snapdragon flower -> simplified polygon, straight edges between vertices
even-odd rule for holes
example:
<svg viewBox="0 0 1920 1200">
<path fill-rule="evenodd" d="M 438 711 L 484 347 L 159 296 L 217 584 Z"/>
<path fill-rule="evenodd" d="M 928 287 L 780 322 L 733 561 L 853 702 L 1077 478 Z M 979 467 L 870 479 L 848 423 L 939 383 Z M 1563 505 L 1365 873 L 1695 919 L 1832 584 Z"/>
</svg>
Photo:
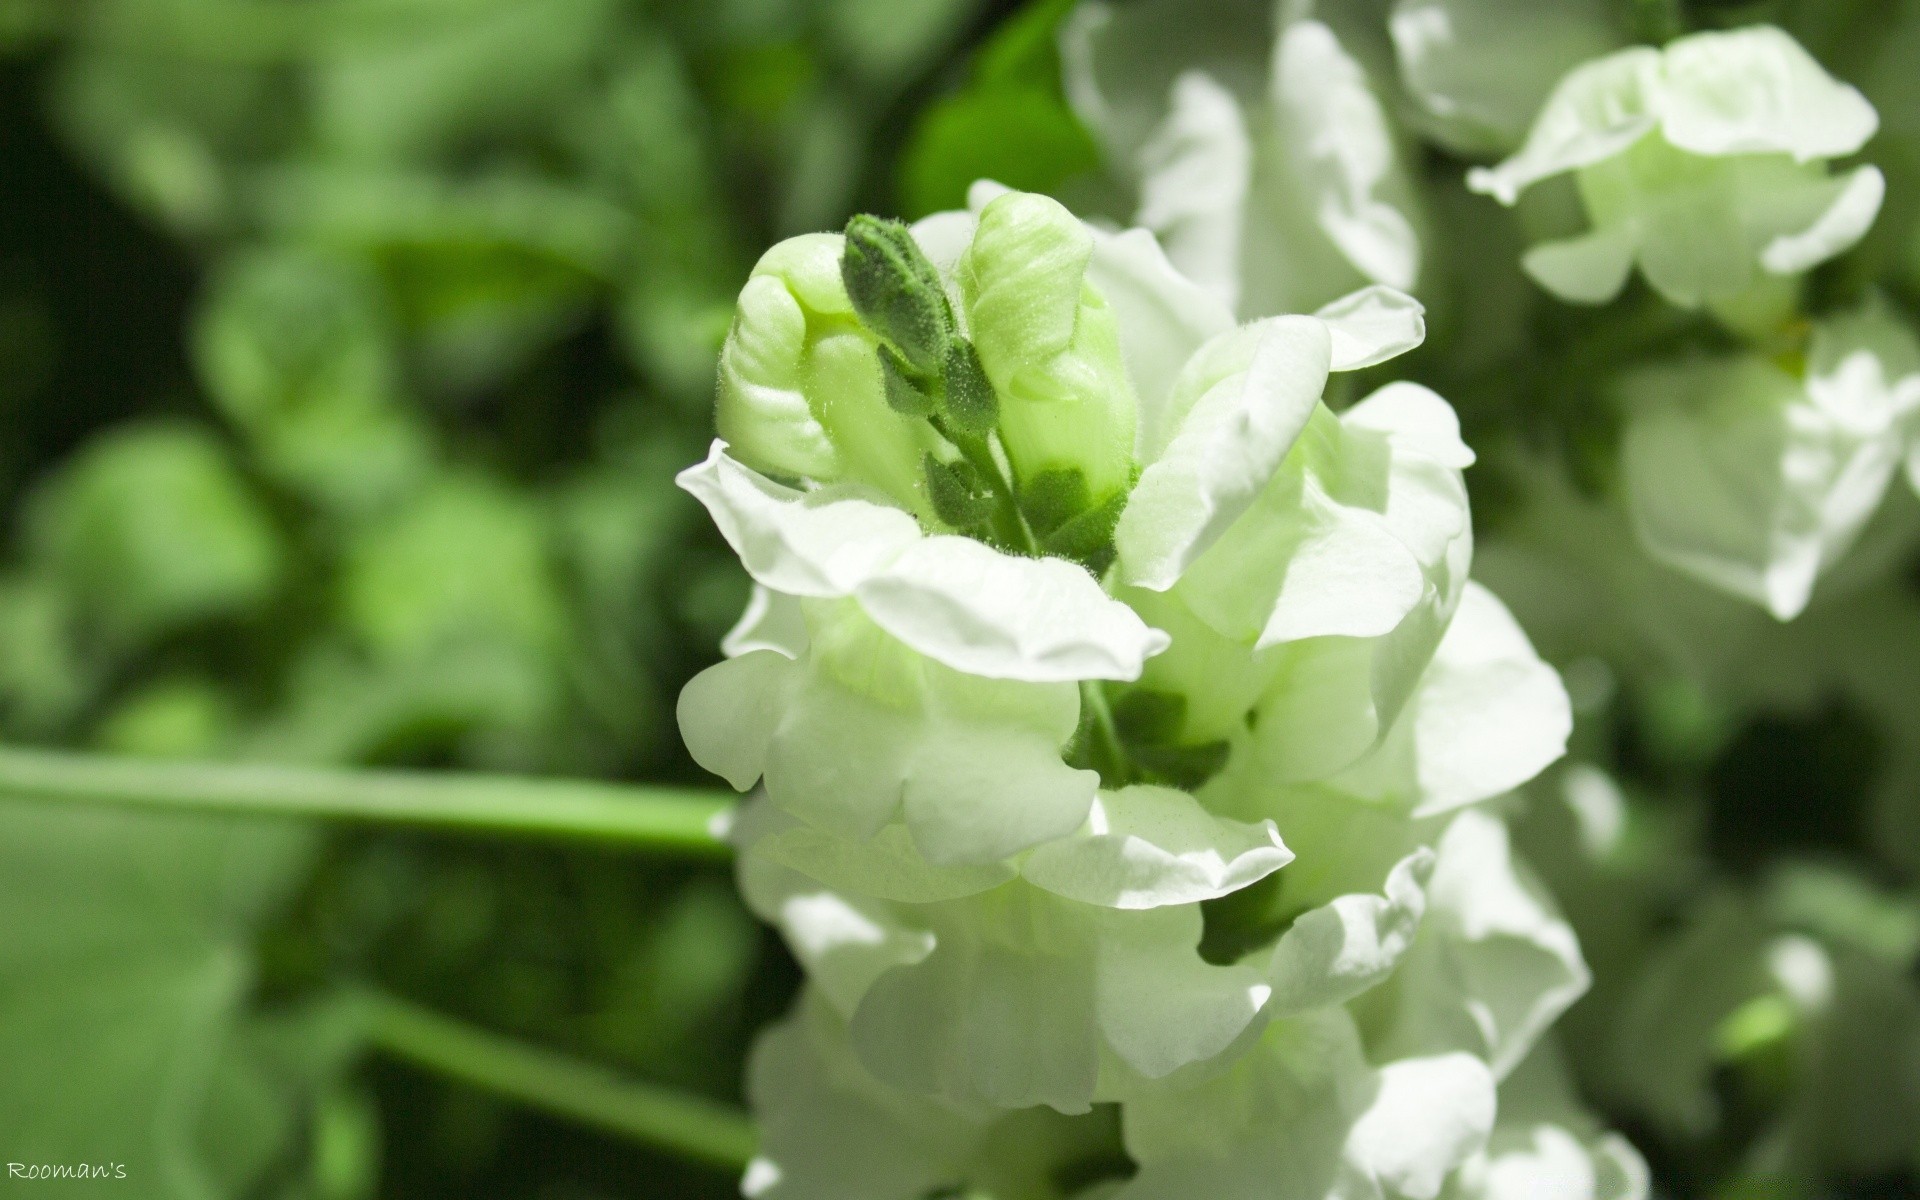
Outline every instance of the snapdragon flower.
<svg viewBox="0 0 1920 1200">
<path fill-rule="evenodd" d="M 1535 183 L 1572 171 L 1592 229 L 1582 235 L 1538 244 L 1523 259 L 1524 268 L 1541 286 L 1570 303 L 1599 304 L 1616 297 L 1636 264 L 1655 291 L 1682 308 L 1712 307 L 1738 325 L 1763 324 L 1778 314 L 1796 276 L 1850 248 L 1872 225 L 1885 191 L 1884 177 L 1870 164 L 1831 176 L 1826 163 L 1859 150 L 1878 126 L 1874 109 L 1856 89 L 1835 80 L 1787 34 L 1769 25 L 1683 37 L 1660 49 L 1635 46 L 1585 64 L 1568 74 L 1547 101 L 1520 151 L 1495 167 L 1470 171 L 1468 185 L 1510 206 Z"/>
<path fill-rule="evenodd" d="M 1467 581 L 1472 536 L 1461 472 L 1471 461 L 1446 402 L 1424 388 L 1394 384 L 1337 415 L 1321 400 L 1331 374 L 1379 363 L 1421 340 L 1420 306 L 1399 292 L 1370 287 L 1318 310 L 1237 326 L 1227 304 L 1179 274 L 1147 232 L 1101 233 L 1046 198 L 980 185 L 970 208 L 906 227 L 858 217 L 844 236 L 810 235 L 771 249 L 749 282 L 722 363 L 721 426 L 733 436 L 683 476 L 755 581 L 754 597 L 718 663 L 682 693 L 680 724 L 694 759 L 753 796 L 733 825 L 747 903 L 782 932 L 810 979 L 804 1012 L 763 1046 L 754 1091 L 773 1131 L 748 1183 L 757 1195 L 907 1197 L 928 1186 L 990 1187 L 999 1196 L 1066 1194 L 1046 1173 L 993 1183 L 985 1145 L 1015 1126 L 1075 1145 L 1119 1103 L 1126 1150 L 1144 1169 L 1119 1195 L 1184 1194 L 1195 1178 L 1259 1186 L 1276 1122 L 1328 1190 L 1359 1179 L 1428 1198 L 1486 1142 L 1497 1083 L 1587 982 L 1570 930 L 1511 860 L 1500 821 L 1473 807 L 1519 785 L 1562 752 L 1570 723 L 1564 692 L 1496 598 Z M 838 1167 L 814 1147 L 845 1144 L 817 1123 L 852 1110 L 904 1132 L 860 1170 Z M 1182 1116 L 1224 1087 L 1269 1097 L 1268 1108 L 1214 1134 Z M 1008 1118 L 1041 1107 L 1074 1119 Z"/>
<path fill-rule="evenodd" d="M 1815 324 L 1803 363 L 1751 354 L 1646 365 L 1626 373 L 1617 388 L 1627 415 L 1621 462 L 1626 501 L 1641 543 L 1657 558 L 1718 588 L 1760 604 L 1782 621 L 1804 610 L 1821 573 L 1849 549 L 1881 502 L 1907 450 L 1911 423 L 1920 409 L 1920 344 L 1882 305 L 1871 305 Z"/>
<path fill-rule="evenodd" d="M 1333 25 L 1296 5 L 1236 4 L 1219 13 L 1199 13 L 1181 0 L 1112 4 L 1088 0 L 1076 9 L 1062 31 L 1066 94 L 1080 118 L 1103 144 L 1111 164 L 1139 189 L 1134 221 L 1158 234 L 1177 267 L 1248 317 L 1309 310 L 1369 283 L 1411 290 L 1421 278 L 1420 214 L 1389 113 L 1372 75 Z"/>
</svg>

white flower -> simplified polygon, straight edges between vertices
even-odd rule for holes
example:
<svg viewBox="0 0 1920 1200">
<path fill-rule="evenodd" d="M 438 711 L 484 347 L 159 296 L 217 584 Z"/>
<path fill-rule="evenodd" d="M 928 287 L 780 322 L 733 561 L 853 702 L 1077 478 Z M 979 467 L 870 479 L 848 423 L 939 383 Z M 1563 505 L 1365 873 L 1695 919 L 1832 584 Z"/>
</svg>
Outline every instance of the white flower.
<svg viewBox="0 0 1920 1200">
<path fill-rule="evenodd" d="M 1247 28 L 1240 14 L 1210 15 L 1177 0 L 1111 5 L 1090 0 L 1077 8 L 1062 33 L 1068 99 L 1123 173 L 1139 181 L 1138 223 L 1159 235 L 1175 265 L 1247 316 L 1310 310 L 1369 283 L 1410 290 L 1420 277 L 1421 256 L 1413 198 L 1388 116 L 1366 72 L 1327 23 L 1281 9 L 1272 24 Z"/>
<path fill-rule="evenodd" d="M 1463 1163 L 1443 1193 L 1443 1200 L 1647 1200 L 1651 1188 L 1649 1170 L 1638 1152 L 1619 1135 L 1607 1132 L 1578 1104 L 1556 1046 L 1546 1042 L 1499 1085 L 1498 1117 L 1485 1150 Z"/>
<path fill-rule="evenodd" d="M 1484 1147 L 1495 1118 L 1495 1085 L 1485 1066 L 1470 1055 L 1454 1054 L 1370 1066 L 1352 1020 L 1343 1009 L 1331 1008 L 1272 1024 L 1256 1048 L 1225 1072 L 1192 1088 L 1169 1087 L 1126 1104 L 1122 1122 L 1128 1151 L 1141 1163 L 1138 1175 L 1116 1194 L 1122 1200 L 1339 1200 L 1349 1197 L 1398 1197 L 1433 1200 L 1454 1168 Z"/>
<path fill-rule="evenodd" d="M 1485 812 L 1469 810 L 1454 817 L 1440 839 L 1434 871 L 1427 890 L 1428 915 L 1404 965 L 1384 991 L 1367 996 L 1375 1053 L 1394 1058 L 1462 1049 L 1484 1060 L 1498 1079 L 1509 1075 L 1556 1019 L 1584 993 L 1591 979 L 1574 933 L 1530 871 L 1513 857 L 1505 824 Z"/>
<path fill-rule="evenodd" d="M 1496 167 L 1471 171 L 1468 185 L 1509 205 L 1534 182 L 1575 171 L 1592 231 L 1534 247 L 1523 260 L 1530 276 L 1571 303 L 1603 303 L 1618 294 L 1636 262 L 1654 289 L 1680 307 L 1735 306 L 1775 278 L 1799 274 L 1851 247 L 1870 227 L 1884 194 L 1884 177 L 1870 165 L 1830 178 L 1824 162 L 1857 151 L 1876 130 L 1876 113 L 1857 90 L 1834 80 L 1789 35 L 1769 26 L 1681 37 L 1662 50 L 1637 46 L 1577 67 L 1555 90 L 1519 152 Z"/>
<path fill-rule="evenodd" d="M 817 993 L 804 992 L 791 1016 L 759 1035 L 748 1068 L 748 1093 L 756 1114 L 760 1144 L 741 1186 L 749 1200 L 912 1200 L 948 1189 L 977 1188 L 1007 1200 L 1058 1200 L 1063 1194 L 1052 1179 L 1058 1169 L 1087 1158 L 1115 1155 L 1113 1123 L 1097 1118 L 1070 1120 L 1043 1108 L 1013 1112 L 961 1108 L 887 1087 L 871 1076 L 852 1053 L 843 1021 Z"/>
<path fill-rule="evenodd" d="M 1396 0 L 1387 21 L 1404 87 L 1421 111 L 1420 127 L 1448 147 L 1467 153 L 1506 153 L 1518 147 L 1534 117 L 1559 80 L 1571 68 L 1618 48 L 1624 39 L 1609 5 L 1601 0 Z"/>
<path fill-rule="evenodd" d="M 1920 407 L 1920 353 L 1907 331 L 1876 306 L 1816 325 L 1803 375 L 1757 355 L 1646 366 L 1628 373 L 1618 387 L 1629 414 L 1621 454 L 1627 505 L 1640 541 L 1655 557 L 1725 591 L 1762 605 L 1780 620 L 1791 619 L 1805 609 L 1819 575 L 1847 551 L 1878 506 L 1899 465 L 1905 424 Z"/>
</svg>

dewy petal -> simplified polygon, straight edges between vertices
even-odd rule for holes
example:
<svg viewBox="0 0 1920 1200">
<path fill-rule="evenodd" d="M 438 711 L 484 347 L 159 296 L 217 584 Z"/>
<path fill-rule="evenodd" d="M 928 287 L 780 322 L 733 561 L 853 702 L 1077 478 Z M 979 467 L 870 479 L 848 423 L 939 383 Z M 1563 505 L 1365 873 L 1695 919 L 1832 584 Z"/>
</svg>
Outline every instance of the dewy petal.
<svg viewBox="0 0 1920 1200">
<path fill-rule="evenodd" d="M 1427 905 L 1426 886 L 1434 866 L 1434 853 L 1423 848 L 1401 860 L 1389 874 L 1381 895 L 1355 893 L 1342 896 L 1298 916 L 1274 947 L 1265 972 L 1273 990 L 1268 1013 L 1277 1018 L 1343 1003 L 1374 987 L 1391 975 L 1414 941 Z"/>
<path fill-rule="evenodd" d="M 1873 135 L 1879 123 L 1873 108 L 1856 89 L 1833 79 L 1791 36 L 1769 25 L 1734 30 L 1705 32 L 1676 40 L 1665 48 L 1661 112 L 1663 136 L 1675 146 L 1705 156 L 1784 153 L 1801 162 L 1841 157 L 1855 152 Z"/>
<path fill-rule="evenodd" d="M 790 659 L 797 659 L 806 652 L 809 639 L 801 603 L 797 598 L 771 590 L 756 582 L 752 586 L 748 604 L 736 623 L 722 639 L 721 650 L 729 657 L 738 657 L 753 650 L 772 650 Z"/>
<path fill-rule="evenodd" d="M 1353 267 L 1373 281 L 1404 290 L 1413 287 L 1420 271 L 1420 245 L 1409 216 L 1393 203 L 1406 193 L 1385 111 L 1369 84 L 1365 73 L 1326 24 L 1311 19 L 1290 22 L 1276 43 L 1271 98 L 1282 133 L 1321 229 Z"/>
<path fill-rule="evenodd" d="M 1172 430 L 1161 430 L 1174 381 L 1194 353 L 1211 339 L 1236 327 L 1233 311 L 1174 267 L 1150 232 L 1136 229 L 1113 234 L 1095 229 L 1093 255 L 1088 265 L 1087 280 L 1106 298 L 1117 323 L 1125 365 L 1140 407 L 1135 446 L 1144 461 L 1145 447 L 1161 445 Z"/>
<path fill-rule="evenodd" d="M 1418 940 L 1395 979 L 1392 1014 L 1379 1038 L 1380 1052 L 1390 1057 L 1461 1050 L 1484 1059 L 1497 1077 L 1504 1077 L 1526 1056 L 1546 1029 L 1587 989 L 1591 978 L 1573 931 L 1534 878 L 1514 857 L 1505 823 L 1489 813 L 1469 809 L 1455 818 L 1440 839 L 1436 864 L 1427 889 L 1427 915 Z"/>
<path fill-rule="evenodd" d="M 1384 362 L 1419 346 L 1425 339 L 1424 305 L 1405 293 L 1389 287 L 1374 285 L 1342 297 L 1317 310 L 1314 316 L 1326 324 L 1330 338 L 1330 371 L 1356 371 Z"/>
<path fill-rule="evenodd" d="M 1184 791 L 1141 785 L 1099 794 L 1082 835 L 1040 845 L 1026 860 L 1020 871 L 1029 882 L 1065 898 L 1118 909 L 1143 909 L 1211 900 L 1250 885 L 1293 860 L 1271 820 L 1252 825 L 1212 816 Z"/>
<path fill-rule="evenodd" d="M 858 498 L 838 498 L 827 492 L 807 494 L 777 484 L 727 456 L 724 441 L 715 440 L 705 462 L 681 472 L 675 481 L 704 505 L 750 575 L 764 586 L 796 597 L 833 597 L 849 595 L 858 585 L 922 537 L 916 520 L 904 511 Z"/>
<path fill-rule="evenodd" d="M 726 779 L 737 791 L 746 792 L 763 774 L 771 740 L 799 671 L 789 657 L 775 650 L 755 649 L 710 667 L 688 683 L 677 701 L 677 721 L 691 757 L 705 769 Z"/>
<path fill-rule="evenodd" d="M 1238 302 L 1241 261 L 1241 238 L 1252 171 L 1252 146 L 1237 99 L 1203 70 L 1189 70 L 1174 80 L 1168 115 L 1140 152 L 1140 201 L 1135 223 L 1157 234 L 1171 261 L 1188 277 L 1202 285 L 1231 309 Z"/>
<path fill-rule="evenodd" d="M 1318 404 L 1329 370 L 1330 343 L 1327 325 L 1310 317 L 1277 317 L 1261 322 L 1250 332 L 1225 335 L 1237 339 L 1256 338 L 1245 371 L 1210 387 L 1185 415 L 1165 452 L 1142 473 L 1114 535 L 1128 583 L 1164 592 L 1249 509 L 1273 477 Z"/>
<path fill-rule="evenodd" d="M 1016 558 L 964 537 L 936 536 L 909 544 L 885 567 L 859 583 L 854 595 L 874 622 L 908 646 L 954 669 L 989 678 L 1049 682 L 1101 679 L 1130 681 L 1138 678 L 1146 659 L 1166 648 L 1166 635 L 1145 625 L 1127 606 L 1107 596 L 1087 571 L 1066 560 Z"/>
<path fill-rule="evenodd" d="M 916 847 L 930 862 L 940 865 L 991 863 L 1041 843 L 1066 836 L 1083 825 L 1100 783 L 1096 773 L 1068 767 L 1061 761 L 1057 744 L 1043 736 L 1026 731 L 960 726 L 939 730 L 926 739 L 906 766 L 903 810 Z"/>
<path fill-rule="evenodd" d="M 1500 600 L 1479 584 L 1469 582 L 1406 718 L 1411 737 L 1417 783 L 1415 817 L 1433 815 L 1508 792 L 1534 777 L 1563 755 L 1572 727 L 1571 705 L 1557 672 L 1538 657 L 1523 631 Z"/>
<path fill-rule="evenodd" d="M 1512 206 L 1522 191 L 1535 182 L 1612 157 L 1654 129 L 1657 119 L 1662 64 L 1661 51 L 1648 47 L 1632 47 L 1574 69 L 1554 90 L 1519 152 L 1494 168 L 1475 168 L 1466 175 L 1469 188 Z"/>
<path fill-rule="evenodd" d="M 1784 275 L 1806 271 L 1851 248 L 1865 235 L 1878 215 L 1885 193 L 1885 180 L 1878 168 L 1865 164 L 1835 182 L 1833 200 L 1808 228 L 1776 237 L 1761 249 L 1761 263 L 1768 272 Z"/>
</svg>

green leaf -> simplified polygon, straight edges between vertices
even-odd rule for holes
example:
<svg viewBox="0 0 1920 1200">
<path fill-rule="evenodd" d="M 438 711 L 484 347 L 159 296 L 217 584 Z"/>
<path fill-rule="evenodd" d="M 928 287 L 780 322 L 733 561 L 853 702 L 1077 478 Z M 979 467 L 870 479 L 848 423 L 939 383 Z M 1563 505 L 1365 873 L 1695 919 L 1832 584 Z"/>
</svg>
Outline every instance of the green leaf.
<svg viewBox="0 0 1920 1200">
<path fill-rule="evenodd" d="M 186 423 L 166 422 L 124 426 L 87 445 L 32 501 L 27 520 L 34 555 L 54 572 L 89 620 L 117 645 L 136 644 L 198 622 L 240 615 L 265 603 L 281 580 L 282 550 L 264 507 L 232 464 L 225 447 L 207 429 Z"/>
<path fill-rule="evenodd" d="M 913 377 L 911 368 L 891 345 L 882 342 L 877 348 L 887 403 L 892 410 L 909 418 L 924 419 L 934 411 L 934 396 Z"/>
<path fill-rule="evenodd" d="M 301 1017 L 268 1022 L 249 1014 L 246 1000 L 252 981 L 251 941 L 259 924 L 300 878 L 312 852 L 312 836 L 299 827 L 95 811 L 64 811 L 0 800 L 0 997 L 0 1117 L 9 1162 L 120 1165 L 129 1195 L 200 1200 L 256 1194 L 264 1168 L 296 1154 L 300 1103 L 288 1090 L 296 1078 L 336 1071 L 353 1039 L 346 1033 L 327 1041 Z"/>
<path fill-rule="evenodd" d="M 984 438 L 998 422 L 998 399 L 973 345 L 965 339 L 956 338 L 949 345 L 945 358 L 945 386 L 943 415 L 955 428 L 968 435 Z"/>
<path fill-rule="evenodd" d="M 1022 512 L 1036 535 L 1045 538 L 1085 511 L 1091 503 L 1090 493 L 1084 473 L 1078 469 L 1050 469 L 1037 474 L 1021 488 L 1019 501 Z"/>
<path fill-rule="evenodd" d="M 977 469 L 968 461 L 942 462 L 929 453 L 925 459 L 925 471 L 931 500 L 940 519 L 956 530 L 969 531 L 979 527 L 991 517 L 994 507 L 994 498 L 983 482 Z"/>
<path fill-rule="evenodd" d="M 847 223 L 841 268 L 847 291 L 860 318 L 873 331 L 892 343 L 916 376 L 930 376 L 940 372 L 953 331 L 953 314 L 937 271 L 925 257 L 905 224 L 861 213 Z"/>
<path fill-rule="evenodd" d="M 1099 168 L 1099 150 L 1090 135 L 1052 89 L 1029 85 L 976 87 L 943 97 L 924 110 L 902 155 L 899 182 L 902 210 L 913 216 L 965 207 L 968 187 L 978 179 L 989 178 L 1021 191 L 1056 193 L 1070 181 Z"/>
</svg>

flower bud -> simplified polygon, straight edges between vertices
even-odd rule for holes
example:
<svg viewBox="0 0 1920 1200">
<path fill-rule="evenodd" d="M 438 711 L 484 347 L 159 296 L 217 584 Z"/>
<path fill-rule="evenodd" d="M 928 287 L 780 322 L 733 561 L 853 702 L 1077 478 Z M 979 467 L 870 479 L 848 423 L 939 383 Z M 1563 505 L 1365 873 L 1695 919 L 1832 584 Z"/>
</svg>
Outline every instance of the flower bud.
<svg viewBox="0 0 1920 1200">
<path fill-rule="evenodd" d="M 915 374 L 926 376 L 940 371 L 953 333 L 953 318 L 939 275 L 915 242 L 911 232 L 904 224 L 863 214 L 854 217 L 847 225 L 840 267 L 847 294 L 862 322 L 892 345 Z"/>
<path fill-rule="evenodd" d="M 1097 508 L 1130 486 L 1134 466 L 1135 398 L 1122 361 L 1116 316 L 1102 295 L 1086 280 L 1094 243 L 1088 230 L 1057 202 L 1037 194 L 1009 193 L 988 204 L 980 215 L 978 232 L 957 268 L 970 330 L 980 363 L 1000 400 L 1000 434 L 1019 483 L 1024 487 L 1047 472 L 1078 473 L 1084 477 L 1086 505 Z"/>
<path fill-rule="evenodd" d="M 920 465 L 933 435 L 910 411 L 916 397 L 899 393 L 904 377 L 890 385 L 882 359 L 883 346 L 856 316 L 855 305 L 842 279 L 843 237 L 833 234 L 809 234 L 780 243 L 764 254 L 740 295 L 736 315 L 720 358 L 716 425 L 738 459 L 770 473 L 822 482 L 849 479 L 871 484 L 918 513 L 930 512 Z"/>
</svg>

